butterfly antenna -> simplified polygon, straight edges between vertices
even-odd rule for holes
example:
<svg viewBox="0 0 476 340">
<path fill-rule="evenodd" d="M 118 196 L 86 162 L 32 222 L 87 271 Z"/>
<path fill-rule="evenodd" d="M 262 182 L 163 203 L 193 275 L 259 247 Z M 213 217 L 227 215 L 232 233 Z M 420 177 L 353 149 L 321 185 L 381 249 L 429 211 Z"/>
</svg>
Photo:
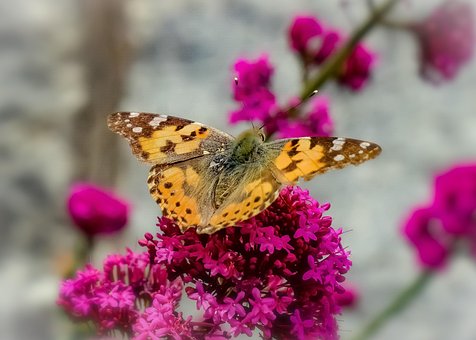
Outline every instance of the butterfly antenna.
<svg viewBox="0 0 476 340">
<path fill-rule="evenodd" d="M 286 110 L 285 112 L 288 113 L 296 109 L 302 105 L 305 101 L 311 98 L 317 94 L 318 92 L 317 88 L 316 90 L 315 90 L 311 93 L 304 99 L 299 100 L 299 102 Z"/>
<path fill-rule="evenodd" d="M 235 86 L 238 86 L 239 80 L 237 79 L 239 78 L 235 76 L 234 78 Z"/>
</svg>

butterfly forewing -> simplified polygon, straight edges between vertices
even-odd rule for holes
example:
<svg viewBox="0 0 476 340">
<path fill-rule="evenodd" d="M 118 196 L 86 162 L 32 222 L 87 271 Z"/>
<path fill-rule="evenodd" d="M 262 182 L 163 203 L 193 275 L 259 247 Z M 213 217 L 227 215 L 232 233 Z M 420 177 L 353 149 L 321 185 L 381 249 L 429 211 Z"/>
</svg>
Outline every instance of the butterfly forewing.
<svg viewBox="0 0 476 340">
<path fill-rule="evenodd" d="M 308 180 L 318 174 L 323 173 L 329 170 L 341 168 L 351 164 L 356 165 L 376 157 L 381 152 L 381 148 L 376 144 L 364 141 L 354 139 L 330 137 L 303 137 L 273 141 L 267 144 L 268 148 L 276 151 L 276 156 L 273 161 L 274 165 L 273 171 L 283 184 L 295 184 L 301 178 Z"/>
<path fill-rule="evenodd" d="M 158 164 L 165 164 L 174 163 L 187 160 L 193 158 L 216 153 L 224 150 L 233 139 L 230 135 L 197 122 L 177 117 L 149 113 L 127 112 L 119 112 L 111 114 L 108 118 L 108 127 L 113 131 L 125 137 L 130 143 L 133 153 L 141 160 L 149 163 Z"/>
</svg>

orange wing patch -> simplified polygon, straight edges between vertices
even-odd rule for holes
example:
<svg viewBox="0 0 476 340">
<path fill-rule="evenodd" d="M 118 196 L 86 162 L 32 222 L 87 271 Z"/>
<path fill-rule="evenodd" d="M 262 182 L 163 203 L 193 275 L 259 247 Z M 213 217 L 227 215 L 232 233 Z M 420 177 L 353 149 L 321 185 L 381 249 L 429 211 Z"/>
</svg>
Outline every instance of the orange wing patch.
<svg viewBox="0 0 476 340">
<path fill-rule="evenodd" d="M 279 140 L 268 143 L 268 147 L 276 153 L 274 164 L 275 168 L 273 171 L 280 182 L 284 184 L 295 184 L 301 178 L 308 180 L 318 174 L 323 173 L 329 170 L 342 168 L 350 164 L 357 165 L 374 158 L 381 153 L 381 148 L 376 144 L 364 141 L 346 138 L 324 137 L 305 137 L 296 139 Z"/>
<path fill-rule="evenodd" d="M 272 204 L 279 194 L 279 190 L 281 186 L 274 178 L 271 172 L 267 172 L 255 180 L 244 185 L 242 190 L 237 190 L 236 193 L 232 194 L 213 215 L 206 227 L 199 227 L 197 231 L 201 233 L 213 233 L 223 228 L 233 226 L 240 222 L 248 219 L 258 214 Z"/>
<path fill-rule="evenodd" d="M 200 123 L 185 119 L 176 117 L 157 114 L 132 112 L 117 112 L 108 116 L 108 125 L 109 129 L 121 135 L 127 139 L 136 157 L 145 162 L 156 164 L 169 164 L 183 161 L 221 151 L 233 140 L 233 137 L 214 128 L 207 127 Z"/>
<path fill-rule="evenodd" d="M 141 151 L 141 155 L 144 155 L 148 161 L 160 162 L 165 160 L 174 155 L 181 155 L 199 152 L 202 140 L 208 137 L 209 133 L 208 129 L 197 123 L 191 123 L 184 126 L 165 126 L 159 130 L 153 131 L 150 136 L 138 137 L 137 146 Z"/>
<path fill-rule="evenodd" d="M 318 172 L 321 168 L 325 166 L 325 163 L 319 161 L 324 157 L 324 147 L 314 142 L 311 138 L 302 138 L 300 139 L 293 139 L 286 142 L 282 148 L 279 154 L 274 161 L 274 164 L 285 178 L 286 182 L 291 183 L 296 183 L 300 177 L 307 177 Z"/>
<path fill-rule="evenodd" d="M 197 185 L 200 178 L 188 175 L 194 174 L 198 176 L 193 168 L 189 165 L 184 164 L 183 166 L 169 166 L 157 165 L 152 168 L 150 172 L 148 182 L 150 194 L 161 208 L 163 216 L 171 218 L 175 220 L 183 231 L 190 227 L 198 225 L 201 221 L 201 216 L 199 206 L 199 202 L 194 197 L 192 187 Z"/>
</svg>

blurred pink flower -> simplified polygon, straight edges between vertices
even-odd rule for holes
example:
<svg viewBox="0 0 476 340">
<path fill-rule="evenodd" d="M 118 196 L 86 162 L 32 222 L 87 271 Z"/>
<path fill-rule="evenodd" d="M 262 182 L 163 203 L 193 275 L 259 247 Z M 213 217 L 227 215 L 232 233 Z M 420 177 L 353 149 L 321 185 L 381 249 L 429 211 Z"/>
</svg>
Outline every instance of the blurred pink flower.
<svg viewBox="0 0 476 340">
<path fill-rule="evenodd" d="M 229 119 L 232 124 L 241 121 L 250 121 L 255 120 L 264 121 L 274 107 L 276 103 L 275 97 L 273 93 L 270 89 L 271 85 L 271 80 L 274 70 L 265 54 L 258 59 L 254 61 L 242 59 L 237 60 L 234 66 L 234 69 L 237 80 L 233 79 L 232 86 L 234 100 L 241 105 L 240 109 L 231 112 Z"/>
<path fill-rule="evenodd" d="M 320 45 L 322 39 L 322 35 L 324 31 L 322 24 L 313 16 L 304 15 L 302 16 L 296 16 L 288 29 L 289 41 L 292 49 L 302 55 L 307 55 L 312 48 L 310 45 Z"/>
<path fill-rule="evenodd" d="M 342 307 L 349 308 L 353 308 L 357 305 L 360 298 L 360 295 L 358 289 L 353 285 L 348 284 L 344 284 L 343 287 L 345 290 L 344 292 L 336 295 L 336 299 L 338 304 Z"/>
<path fill-rule="evenodd" d="M 455 243 L 465 243 L 469 244 L 471 254 L 476 258 L 476 165 L 458 165 L 439 175 L 435 178 L 434 195 L 433 203 L 425 207 L 416 208 L 407 219 L 402 230 L 409 242 L 414 245 L 417 251 L 419 260 L 422 266 L 429 269 L 438 269 L 444 266 L 455 247 Z"/>
<path fill-rule="evenodd" d="M 416 249 L 421 267 L 429 269 L 439 269 L 444 267 L 447 262 L 449 255 L 449 245 L 450 241 L 447 236 L 442 231 L 437 219 L 436 220 L 434 210 L 430 207 L 423 207 L 421 208 L 417 208 L 411 212 L 402 230 L 407 239 L 411 242 Z"/>
<path fill-rule="evenodd" d="M 280 138 L 286 138 L 310 136 L 331 136 L 334 129 L 334 124 L 329 112 L 329 99 L 324 96 L 318 96 L 311 102 L 311 109 L 305 116 L 301 116 L 293 119 L 286 117 L 277 121 L 277 130 Z"/>
<path fill-rule="evenodd" d="M 288 30 L 289 44 L 293 50 L 299 53 L 304 63 L 308 64 L 312 63 L 316 64 L 320 64 L 325 61 L 330 54 L 333 53 L 336 48 L 339 41 L 341 40 L 338 32 L 330 29 L 324 28 L 324 25 L 316 17 L 308 15 L 301 16 L 296 16 L 293 20 Z"/>
<path fill-rule="evenodd" d="M 98 186 L 87 183 L 77 183 L 71 187 L 67 201 L 67 206 L 70 217 L 76 226 L 85 234 L 90 237 L 100 234 L 109 234 L 118 232 L 126 226 L 128 219 L 129 206 L 127 202 L 114 194 Z"/>
<path fill-rule="evenodd" d="M 451 80 L 456 76 L 460 68 L 472 58 L 474 50 L 475 38 L 473 9 L 471 4 L 459 1 L 444 1 L 440 6 L 435 9 L 431 15 L 421 22 L 413 26 L 413 28 L 420 42 L 420 53 L 421 73 L 424 78 L 434 83 L 439 83 L 445 80 Z"/>
<path fill-rule="evenodd" d="M 367 82 L 371 74 L 371 70 L 375 63 L 375 54 L 362 44 L 358 44 L 345 62 L 341 71 L 338 77 L 338 82 L 342 85 L 349 88 L 354 91 L 358 91 L 362 89 Z"/>
</svg>

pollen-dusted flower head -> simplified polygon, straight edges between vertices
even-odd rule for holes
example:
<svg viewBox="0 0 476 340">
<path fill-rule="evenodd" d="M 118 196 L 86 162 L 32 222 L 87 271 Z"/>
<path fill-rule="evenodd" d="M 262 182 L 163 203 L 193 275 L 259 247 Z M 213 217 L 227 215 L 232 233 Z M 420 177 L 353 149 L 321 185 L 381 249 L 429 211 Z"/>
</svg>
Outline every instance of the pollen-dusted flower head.
<svg viewBox="0 0 476 340">
<path fill-rule="evenodd" d="M 253 331 L 259 331 L 265 338 L 300 339 L 316 338 L 333 339 L 337 337 L 337 324 L 334 316 L 340 311 L 335 295 L 344 291 L 341 284 L 351 265 L 348 253 L 341 244 L 341 230 L 334 230 L 331 225 L 333 219 L 324 215 L 330 204 L 321 205 L 309 196 L 308 192 L 296 187 L 288 187 L 283 190 L 277 200 L 266 210 L 237 227 L 230 227 L 211 235 L 198 235 L 192 227 L 183 234 L 171 220 L 161 218 L 159 224 L 162 233 L 157 235 L 157 242 L 152 252 L 159 264 L 165 264 L 170 279 L 181 278 L 185 284 L 188 297 L 196 302 L 196 307 L 203 317 L 202 326 L 210 332 L 219 330 L 226 335 L 235 337 L 241 334 L 251 335 Z M 156 325 L 156 320 L 151 315 L 157 312 L 149 309 L 147 318 L 142 318 L 142 327 L 152 334 L 163 334 L 164 330 Z"/>
<path fill-rule="evenodd" d="M 76 226 L 89 237 L 99 234 L 108 234 L 115 233 L 121 230 L 126 226 L 128 219 L 129 206 L 127 202 L 114 194 L 98 186 L 87 183 L 77 183 L 71 187 L 67 201 L 67 206 L 70 217 Z"/>
<path fill-rule="evenodd" d="M 417 35 L 420 46 L 420 55 L 421 73 L 424 79 L 434 83 L 439 83 L 445 80 L 451 80 L 456 76 L 460 68 L 472 58 L 474 51 L 475 39 L 474 14 L 471 4 L 456 0 L 457 1 L 444 1 L 442 5 L 436 8 L 430 16 L 421 22 L 413 26 L 413 29 Z"/>
<path fill-rule="evenodd" d="M 467 165 L 458 165 L 437 176 L 435 180 L 433 203 L 425 207 L 417 208 L 411 213 L 403 227 L 403 232 L 408 239 L 416 248 L 420 262 L 423 267 L 430 269 L 441 268 L 455 249 L 455 244 L 468 244 L 472 256 L 476 258 L 476 164 Z"/>
</svg>

